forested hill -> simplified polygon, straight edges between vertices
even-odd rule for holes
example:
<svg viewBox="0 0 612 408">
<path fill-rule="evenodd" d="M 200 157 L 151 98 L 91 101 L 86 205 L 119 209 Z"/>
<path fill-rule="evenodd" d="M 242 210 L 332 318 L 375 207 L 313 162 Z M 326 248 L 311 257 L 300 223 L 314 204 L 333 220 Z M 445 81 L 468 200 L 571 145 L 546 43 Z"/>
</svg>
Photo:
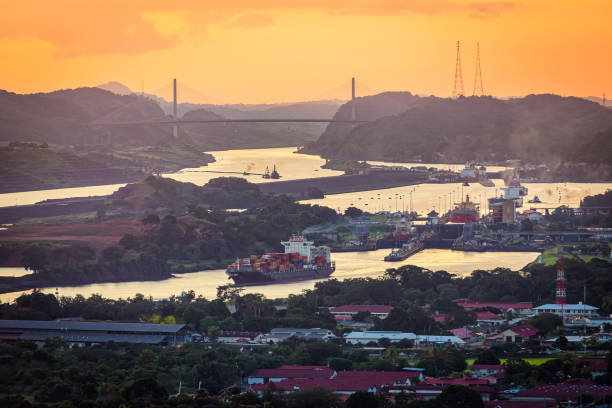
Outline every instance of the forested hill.
<svg viewBox="0 0 612 408">
<path fill-rule="evenodd" d="M 164 113 L 155 101 L 135 95 L 120 95 L 97 88 L 78 88 L 47 93 L 27 94 L 17 94 L 0 90 L 0 141 L 30 141 L 66 145 L 87 145 L 115 143 L 134 146 L 154 145 L 168 136 L 168 129 L 157 126 L 137 126 L 113 127 L 111 131 L 112 140 L 107 140 L 109 128 L 91 126 L 92 122 L 130 121 L 164 117 Z"/>
<path fill-rule="evenodd" d="M 330 158 L 406 161 L 418 159 L 428 162 L 461 162 L 469 160 L 496 161 L 515 159 L 538 163 L 544 162 L 577 161 L 587 158 L 591 161 L 610 164 L 605 147 L 610 145 L 610 133 L 600 133 L 612 127 L 612 111 L 592 102 L 579 98 L 550 95 L 530 95 L 524 98 L 501 100 L 490 97 L 476 97 L 453 99 L 414 96 L 409 93 L 384 93 L 357 99 L 355 103 L 356 118 L 372 121 L 361 125 L 331 124 L 319 139 L 305 148 L 304 153 L 320 154 Z M 340 108 L 334 119 L 350 119 L 351 107 L 348 102 Z M 598 149 L 588 148 L 593 143 L 598 143 Z"/>
</svg>

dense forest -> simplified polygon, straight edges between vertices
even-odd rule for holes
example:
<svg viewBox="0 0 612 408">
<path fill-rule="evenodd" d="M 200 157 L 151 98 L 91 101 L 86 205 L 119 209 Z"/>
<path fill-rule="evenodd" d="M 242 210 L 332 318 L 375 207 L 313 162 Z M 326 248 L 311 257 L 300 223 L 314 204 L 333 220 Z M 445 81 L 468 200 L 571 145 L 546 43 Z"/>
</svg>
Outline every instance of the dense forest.
<svg viewBox="0 0 612 408">
<path fill-rule="evenodd" d="M 185 323 L 194 329 L 205 331 L 212 325 L 225 330 L 242 330 L 267 331 L 274 327 L 317 327 L 334 328 L 335 322 L 326 308 L 346 304 L 385 304 L 395 306 L 388 318 L 383 320 L 372 319 L 378 329 L 425 333 L 443 333 L 452 328 L 461 327 L 475 321 L 475 316 L 456 305 L 451 299 L 468 298 L 477 301 L 521 301 L 532 302 L 536 305 L 554 302 L 556 267 L 536 264 L 527 268 L 524 273 L 499 268 L 491 271 L 476 270 L 468 277 L 458 278 L 444 271 L 433 271 L 410 265 L 387 270 L 383 277 L 339 280 L 333 279 L 316 283 L 314 289 L 290 296 L 285 300 L 272 300 L 257 294 L 243 294 L 241 288 L 232 286 L 219 286 L 217 299 L 207 300 L 192 293 L 180 298 L 175 297 L 156 303 L 142 295 L 130 300 L 116 300 L 104 299 L 99 296 L 55 299 L 53 295 L 25 295 L 12 304 L 4 304 L 0 310 L 0 318 L 44 320 L 77 315 L 96 320 L 149 320 L 155 314 L 162 320 L 167 319 Z M 609 274 L 611 263 L 597 258 L 585 264 L 569 258 L 564 260 L 567 280 L 568 302 L 575 303 L 582 300 L 584 275 L 586 275 L 588 303 L 599 308 L 602 315 L 612 313 L 612 278 Z M 433 314 L 437 312 L 450 315 L 448 321 L 441 323 L 433 321 Z M 225 301 L 233 301 L 237 311 L 232 315 L 224 308 Z M 274 305 L 286 304 L 287 310 L 277 310 Z"/>
<path fill-rule="evenodd" d="M 40 349 L 30 342 L 0 343 L 0 405 L 10 407 L 35 406 L 52 403 L 65 407 L 148 407 L 237 407 L 242 406 L 292 408 L 313 407 L 371 407 L 442 408 L 483 406 L 478 394 L 451 387 L 433 401 L 417 401 L 401 394 L 393 404 L 371 394 L 358 393 L 344 402 L 330 392 L 318 389 L 300 392 L 287 396 L 245 394 L 236 386 L 241 378 L 257 368 L 274 368 L 283 364 L 326 365 L 335 370 L 397 371 L 411 364 L 424 369 L 428 376 L 456 376 L 467 368 L 466 358 L 474 358 L 478 364 L 499 364 L 500 358 L 508 358 L 506 376 L 497 386 L 501 388 L 518 385 L 532 386 L 540 382 L 552 384 L 561 382 L 569 376 L 574 378 L 591 376 L 572 363 L 573 354 L 563 354 L 539 366 L 532 366 L 518 358 L 520 349 L 514 344 L 496 345 L 487 350 L 461 350 L 451 347 L 426 351 L 413 350 L 402 342 L 390 346 L 387 338 L 373 345 L 387 347 L 382 355 L 373 358 L 361 347 L 344 344 L 341 338 L 326 342 L 289 339 L 274 347 L 252 348 L 214 344 L 215 337 L 223 330 L 267 331 L 274 327 L 326 327 L 334 330 L 339 337 L 348 329 L 338 329 L 326 306 L 348 303 L 384 303 L 396 306 L 385 320 L 374 319 L 375 329 L 412 331 L 419 333 L 448 333 L 447 329 L 474 322 L 472 314 L 450 302 L 450 297 L 470 295 L 477 300 L 528 300 L 538 298 L 537 303 L 552 300 L 554 267 L 537 266 L 525 276 L 507 270 L 475 271 L 470 277 L 458 279 L 443 271 L 432 272 L 412 265 L 389 270 L 383 278 L 318 282 L 314 290 L 272 301 L 258 294 L 243 294 L 241 289 L 231 286 L 219 287 L 216 299 L 205 299 L 192 292 L 160 301 L 138 295 L 133 298 L 114 300 L 95 295 L 86 299 L 81 296 L 57 298 L 53 295 L 37 292 L 21 295 L 13 304 L 0 304 L 0 319 L 28 319 L 41 320 L 80 316 L 90 320 L 134 321 L 160 323 L 184 323 L 193 330 L 207 333 L 213 344 L 191 343 L 178 348 L 110 343 L 103 345 L 70 349 L 60 339 L 49 339 Z M 586 265 L 591 300 L 603 296 L 602 307 L 608 313 L 611 309 L 609 263 L 592 261 Z M 545 336 L 558 336 L 560 323 L 557 316 L 544 314 L 528 320 Z M 582 267 L 566 258 L 570 302 L 579 298 L 580 285 L 577 279 Z M 432 316 L 436 311 L 454 317 L 442 323 L 434 322 Z M 528 342 L 523 345 L 536 353 L 540 348 L 538 342 Z M 610 375 L 597 378 L 599 384 L 609 384 Z M 184 392 L 194 396 L 176 396 L 180 382 Z M 226 306 L 228 301 L 235 306 L 233 313 Z M 470 401 L 463 405 L 457 405 L 457 399 Z M 421 307 L 425 302 L 430 304 L 428 311 Z M 377 398 L 365 405 L 365 398 Z"/>
<path fill-rule="evenodd" d="M 121 210 L 127 217 L 140 217 L 142 233 L 126 233 L 117 244 L 106 247 L 99 253 L 95 253 L 84 244 L 38 243 L 24 243 L 5 245 L 0 248 L 0 260 L 17 254 L 25 266 L 35 273 L 21 278 L 0 278 L 0 290 L 8 291 L 20 288 L 79 283 L 139 280 L 156 280 L 170 277 L 171 273 L 225 267 L 238 256 L 282 250 L 280 241 L 312 225 L 328 222 L 338 217 L 334 210 L 323 206 L 296 203 L 291 197 L 262 194 L 256 185 L 239 178 L 214 178 L 202 187 L 169 179 L 151 176 L 144 181 L 125 186 L 112 195 L 111 205 L 99 209 L 100 218 L 107 212 Z M 235 206 L 245 210 L 240 212 L 224 210 Z"/>
<path fill-rule="evenodd" d="M 495 161 L 499 162 L 510 159 L 520 159 L 529 163 L 551 163 L 558 165 L 560 161 L 576 162 L 587 161 L 591 164 L 610 166 L 611 139 L 609 135 L 612 124 L 612 111 L 592 102 L 578 98 L 566 98 L 554 95 L 530 95 L 524 98 L 501 100 L 488 97 L 476 97 L 453 99 L 443 99 L 435 97 L 417 97 L 407 93 L 386 93 L 369 97 L 359 98 L 354 102 L 357 118 L 370 121 L 364 124 L 354 125 L 331 124 L 317 142 L 306 146 L 303 152 L 319 154 L 329 158 L 384 160 L 393 161 L 409 161 L 418 159 L 428 162 L 464 162 L 470 160 Z M 349 103 L 341 107 L 334 118 L 340 119 L 350 119 L 351 107 Z"/>
</svg>

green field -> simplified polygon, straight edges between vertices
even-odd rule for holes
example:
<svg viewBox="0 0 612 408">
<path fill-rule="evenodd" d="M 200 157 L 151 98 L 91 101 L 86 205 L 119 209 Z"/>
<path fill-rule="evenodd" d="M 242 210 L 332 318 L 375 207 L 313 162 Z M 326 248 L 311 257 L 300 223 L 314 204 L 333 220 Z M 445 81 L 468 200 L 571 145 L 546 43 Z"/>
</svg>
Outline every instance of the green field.
<svg viewBox="0 0 612 408">
<path fill-rule="evenodd" d="M 573 245 L 565 245 L 561 244 L 554 247 L 546 249 L 542 254 L 542 263 L 547 266 L 555 265 L 559 258 L 558 256 L 560 247 L 569 247 Z M 592 258 L 609 259 L 606 257 L 597 256 L 589 255 L 579 255 L 580 259 L 581 259 L 585 262 L 589 262 Z M 572 256 L 566 253 L 562 256 L 567 257 Z M 612 250 L 612 243 L 609 243 L 609 246 Z"/>
<path fill-rule="evenodd" d="M 544 357 L 540 358 L 522 358 L 522 360 L 530 364 L 531 365 L 540 365 L 545 363 L 548 361 L 555 359 L 557 357 Z M 467 359 L 466 361 L 468 365 L 468 367 L 474 364 L 475 359 Z M 500 361 L 502 364 L 506 363 L 507 359 L 502 358 Z"/>
</svg>

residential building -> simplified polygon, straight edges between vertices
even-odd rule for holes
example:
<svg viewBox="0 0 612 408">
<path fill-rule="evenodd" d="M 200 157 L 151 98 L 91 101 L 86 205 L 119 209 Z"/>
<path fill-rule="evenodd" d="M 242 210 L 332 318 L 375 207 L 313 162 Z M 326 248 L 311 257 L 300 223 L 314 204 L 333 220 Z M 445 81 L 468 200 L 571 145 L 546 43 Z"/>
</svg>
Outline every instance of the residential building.
<svg viewBox="0 0 612 408">
<path fill-rule="evenodd" d="M 415 379 L 419 381 L 423 379 L 421 372 L 412 372 L 400 371 L 396 372 L 376 371 L 340 371 L 334 376 L 327 378 L 286 379 L 279 382 L 270 382 L 266 384 L 255 384 L 252 389 L 260 394 L 267 390 L 271 390 L 280 393 L 287 393 L 316 388 L 323 388 L 340 395 L 347 396 L 359 391 L 365 391 L 375 393 L 379 392 L 384 387 L 408 387 L 412 386 Z"/>
<path fill-rule="evenodd" d="M 345 334 L 344 337 L 347 342 L 353 344 L 366 344 L 372 342 L 377 342 L 384 338 L 389 339 L 391 343 L 395 343 L 404 340 L 410 341 L 414 343 L 417 337 L 414 333 L 407 333 L 396 331 L 355 331 L 350 333 Z"/>
<path fill-rule="evenodd" d="M 334 307 L 330 308 L 330 312 L 336 319 L 347 318 L 351 318 L 355 315 L 360 312 L 369 312 L 373 317 L 377 317 L 381 319 L 385 319 L 393 308 L 392 306 L 380 305 L 344 305 L 342 306 Z"/>
<path fill-rule="evenodd" d="M 597 317 L 599 316 L 597 312 L 598 308 L 589 305 L 585 305 L 581 302 L 578 304 L 545 304 L 537 307 L 533 309 L 536 314 L 546 313 L 550 313 L 555 314 L 559 316 L 570 317 L 580 316 L 589 317 Z"/>
<path fill-rule="evenodd" d="M 246 378 L 247 385 L 264 384 L 271 382 L 277 383 L 289 379 L 327 379 L 332 378 L 337 375 L 335 371 L 325 366 L 306 366 L 284 365 L 275 369 L 258 369 Z"/>
<path fill-rule="evenodd" d="M 559 404 L 566 406 L 568 401 L 576 401 L 577 397 L 582 394 L 591 394 L 596 401 L 607 395 L 612 395 L 612 386 L 595 385 L 592 381 L 581 378 L 574 378 L 557 385 L 541 385 L 531 388 L 523 390 L 516 395 L 512 400 L 523 401 L 544 401 L 551 400 L 555 401 Z"/>
<path fill-rule="evenodd" d="M 454 345 L 461 346 L 465 344 L 465 342 L 456 336 L 436 335 L 417 335 L 415 345 L 418 346 L 446 345 Z"/>
<path fill-rule="evenodd" d="M 471 330 L 467 328 L 458 328 L 456 329 L 451 329 L 450 332 L 455 336 L 459 338 L 464 341 L 467 341 L 471 339 L 475 339 L 479 336 Z"/>
<path fill-rule="evenodd" d="M 589 357 L 581 357 L 573 360 L 574 366 L 582 371 L 589 372 L 594 380 L 596 377 L 604 375 L 608 373 L 607 358 Z"/>
<path fill-rule="evenodd" d="M 527 340 L 536 336 L 538 329 L 532 326 L 528 325 L 523 325 L 521 326 L 516 326 L 508 329 L 490 338 L 490 340 L 506 343 L 515 343 L 520 344 Z"/>
<path fill-rule="evenodd" d="M 414 394 L 414 398 L 428 400 L 434 398 L 441 394 L 445 387 L 449 385 L 463 385 L 479 393 L 483 400 L 484 401 L 488 401 L 495 392 L 495 388 L 485 380 L 472 378 L 468 377 L 464 378 L 438 378 L 428 377 L 421 382 L 408 388 L 395 386 L 390 387 L 390 393 L 397 393 L 402 392 Z"/>
<path fill-rule="evenodd" d="M 486 377 L 497 374 L 504 373 L 504 366 L 500 365 L 476 364 L 474 364 L 469 367 L 472 376 L 477 377 Z"/>
<path fill-rule="evenodd" d="M 278 343 L 287 339 L 294 337 L 306 340 L 312 340 L 327 341 L 332 338 L 336 337 L 331 330 L 327 329 L 315 328 L 306 329 L 298 328 L 274 328 L 268 333 L 264 334 L 261 338 L 261 343 Z"/>
<path fill-rule="evenodd" d="M 217 339 L 218 342 L 223 343 L 229 344 L 256 343 L 261 343 L 262 337 L 263 337 L 262 333 L 258 332 L 231 331 L 223 331 Z"/>
<path fill-rule="evenodd" d="M 498 315 L 489 311 L 485 311 L 483 312 L 476 312 L 477 325 L 480 327 L 497 327 L 504 323 L 504 319 Z"/>
<path fill-rule="evenodd" d="M 482 302 L 467 300 L 459 300 L 454 303 L 460 306 L 467 310 L 471 310 L 489 307 L 499 309 L 505 313 L 511 311 L 516 314 L 525 315 L 530 315 L 532 312 L 533 304 L 530 302 Z"/>
</svg>

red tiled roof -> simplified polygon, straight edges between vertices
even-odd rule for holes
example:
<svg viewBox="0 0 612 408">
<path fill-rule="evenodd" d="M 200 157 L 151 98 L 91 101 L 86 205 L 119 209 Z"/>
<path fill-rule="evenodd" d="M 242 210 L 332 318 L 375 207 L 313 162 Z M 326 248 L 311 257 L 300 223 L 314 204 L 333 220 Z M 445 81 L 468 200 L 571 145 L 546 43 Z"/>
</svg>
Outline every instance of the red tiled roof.
<svg viewBox="0 0 612 408">
<path fill-rule="evenodd" d="M 513 332 L 517 335 L 523 338 L 526 338 L 534 336 L 537 334 L 538 329 L 530 325 L 524 325 L 520 326 L 517 326 L 507 329 Z"/>
<path fill-rule="evenodd" d="M 298 378 L 302 379 L 313 378 L 330 378 L 335 372 L 326 366 L 294 366 L 286 365 L 275 369 L 257 369 L 248 377 L 261 378 Z"/>
<path fill-rule="evenodd" d="M 421 375 L 421 371 L 339 371 L 337 378 L 354 378 L 365 377 L 376 378 L 377 380 L 384 379 L 388 380 L 396 378 L 402 378 L 405 383 L 405 379 L 408 379 L 418 377 Z"/>
<path fill-rule="evenodd" d="M 573 360 L 575 366 L 583 366 L 580 368 L 582 371 L 586 371 L 590 372 L 592 371 L 601 372 L 607 372 L 607 358 L 595 358 L 583 357 L 581 358 L 577 358 Z"/>
<path fill-rule="evenodd" d="M 405 384 L 409 379 L 419 375 L 419 373 L 409 372 L 375 372 L 343 371 L 333 378 L 286 379 L 279 382 L 264 384 L 258 384 L 253 387 L 254 390 L 267 390 L 270 386 L 278 389 L 289 390 L 299 389 L 301 390 L 319 387 L 332 391 L 342 391 L 347 392 L 366 391 L 373 387 L 380 389 L 381 386 L 391 386 L 395 383 L 400 383 Z"/>
<path fill-rule="evenodd" d="M 460 301 L 455 303 L 467 309 L 472 309 L 490 307 L 497 308 L 502 310 L 515 309 L 532 309 L 533 305 L 531 302 L 484 302 L 464 301 Z"/>
<path fill-rule="evenodd" d="M 492 401 L 483 401 L 486 408 L 550 408 L 554 408 L 558 404 L 544 401 L 521 401 L 499 400 L 494 400 Z"/>
<path fill-rule="evenodd" d="M 422 383 L 414 386 L 398 387 L 390 387 L 391 389 L 396 390 L 402 390 L 408 391 L 412 390 L 417 392 L 420 391 L 438 391 L 442 392 L 447 385 L 442 385 L 422 384 Z M 468 385 L 469 388 L 476 391 L 480 394 L 494 394 L 495 390 L 494 386 L 490 385 L 482 385 L 479 384 L 475 385 Z"/>
<path fill-rule="evenodd" d="M 469 329 L 465 328 L 458 328 L 456 329 L 451 329 L 450 332 L 457 337 L 461 339 L 466 339 L 476 337 L 478 335 Z"/>
<path fill-rule="evenodd" d="M 612 386 L 599 386 L 588 380 L 578 378 L 574 378 L 557 385 L 543 385 L 521 391 L 518 395 L 520 397 L 547 397 L 556 399 L 558 401 L 564 401 L 568 399 L 576 399 L 577 396 L 584 393 L 590 393 L 596 400 L 607 394 L 612 394 Z"/>
<path fill-rule="evenodd" d="M 472 385 L 488 385 L 489 381 L 484 379 L 468 377 L 462 378 L 440 377 L 442 378 L 431 377 L 427 377 L 419 384 L 421 385 L 425 384 L 432 385 L 451 385 L 455 384 L 467 386 Z"/>
<path fill-rule="evenodd" d="M 392 306 L 382 305 L 344 305 L 336 307 L 330 309 L 330 313 L 356 313 L 362 311 L 367 311 L 371 313 L 389 313 L 393 308 Z"/>
<path fill-rule="evenodd" d="M 477 320 L 501 320 L 502 318 L 498 315 L 494 313 L 487 311 L 483 311 L 485 312 L 476 312 Z"/>
</svg>

